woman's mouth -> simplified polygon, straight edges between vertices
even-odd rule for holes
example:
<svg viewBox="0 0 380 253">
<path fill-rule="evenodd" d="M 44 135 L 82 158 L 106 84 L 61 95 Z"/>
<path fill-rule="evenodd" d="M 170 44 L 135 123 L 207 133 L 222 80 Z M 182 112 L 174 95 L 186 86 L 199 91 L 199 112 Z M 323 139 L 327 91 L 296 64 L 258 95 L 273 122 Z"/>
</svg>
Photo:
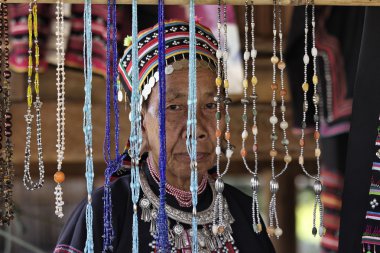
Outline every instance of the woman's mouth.
<svg viewBox="0 0 380 253">
<path fill-rule="evenodd" d="M 174 155 L 177 159 L 177 160 L 181 161 L 190 162 L 190 158 L 188 153 L 179 153 Z M 210 153 L 202 152 L 197 152 L 197 156 L 196 158 L 197 162 L 202 162 L 206 161 Z"/>
</svg>

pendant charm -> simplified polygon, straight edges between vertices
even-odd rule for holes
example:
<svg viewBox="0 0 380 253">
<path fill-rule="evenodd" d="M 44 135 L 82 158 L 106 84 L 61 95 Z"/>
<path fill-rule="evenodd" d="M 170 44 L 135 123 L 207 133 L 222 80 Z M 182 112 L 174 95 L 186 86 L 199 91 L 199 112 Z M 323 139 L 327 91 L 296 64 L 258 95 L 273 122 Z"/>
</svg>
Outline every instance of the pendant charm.
<svg viewBox="0 0 380 253">
<path fill-rule="evenodd" d="M 143 197 L 140 201 L 140 203 L 139 204 L 142 210 L 141 220 L 146 221 L 144 222 L 149 222 L 151 220 L 151 216 L 150 207 L 151 206 L 150 202 L 147 198 Z"/>
</svg>

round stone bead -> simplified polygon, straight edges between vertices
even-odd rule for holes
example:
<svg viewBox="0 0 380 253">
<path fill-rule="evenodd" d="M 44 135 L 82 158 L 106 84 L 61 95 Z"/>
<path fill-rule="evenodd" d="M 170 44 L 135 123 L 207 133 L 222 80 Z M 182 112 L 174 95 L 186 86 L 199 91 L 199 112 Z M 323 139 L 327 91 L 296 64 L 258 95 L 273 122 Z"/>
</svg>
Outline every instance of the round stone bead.
<svg viewBox="0 0 380 253">
<path fill-rule="evenodd" d="M 299 156 L 299 157 L 298 161 L 300 165 L 304 165 L 304 157 L 303 156 Z"/>
<path fill-rule="evenodd" d="M 283 230 L 280 228 L 276 228 L 275 231 L 275 235 L 276 237 L 280 237 L 283 233 Z"/>
<path fill-rule="evenodd" d="M 277 101 L 276 100 L 272 100 L 271 102 L 271 106 L 274 107 L 278 106 L 277 105 Z"/>
<path fill-rule="evenodd" d="M 242 148 L 240 153 L 242 157 L 246 157 L 247 153 L 245 148 Z"/>
<path fill-rule="evenodd" d="M 215 133 L 215 135 L 218 139 L 221 135 L 221 130 L 217 129 Z"/>
<path fill-rule="evenodd" d="M 272 133 L 271 136 L 271 140 L 275 141 L 279 138 L 278 137 L 276 133 Z"/>
<path fill-rule="evenodd" d="M 281 70 L 284 70 L 286 66 L 285 62 L 284 61 L 280 61 L 278 64 L 278 68 Z"/>
<path fill-rule="evenodd" d="M 276 83 L 272 83 L 271 86 L 272 91 L 273 90 L 277 90 L 278 89 L 278 85 Z"/>
<path fill-rule="evenodd" d="M 248 88 L 248 81 L 249 80 L 245 79 L 243 81 L 243 86 L 245 89 Z"/>
<path fill-rule="evenodd" d="M 315 157 L 320 157 L 321 155 L 321 149 L 317 148 L 315 150 Z"/>
<path fill-rule="evenodd" d="M 253 125 L 252 128 L 252 133 L 253 135 L 257 135 L 258 133 L 258 129 L 256 125 Z"/>
<path fill-rule="evenodd" d="M 225 121 L 226 123 L 230 123 L 230 118 L 229 114 L 226 114 L 225 117 Z"/>
<path fill-rule="evenodd" d="M 245 114 L 242 115 L 242 119 L 245 123 L 248 119 L 246 114 Z"/>
<path fill-rule="evenodd" d="M 262 232 L 262 224 L 257 224 L 257 231 L 258 233 Z"/>
<path fill-rule="evenodd" d="M 251 52 L 251 56 L 252 58 L 256 58 L 257 56 L 257 50 L 256 49 L 252 49 Z"/>
<path fill-rule="evenodd" d="M 251 79 L 251 81 L 252 85 L 256 86 L 258 82 L 258 80 L 256 76 L 253 76 Z"/>
<path fill-rule="evenodd" d="M 313 76 L 312 80 L 314 85 L 317 85 L 318 83 L 318 76 L 317 75 L 313 75 Z"/>
<path fill-rule="evenodd" d="M 221 147 L 219 146 L 217 146 L 215 150 L 216 155 L 220 155 L 221 153 Z"/>
<path fill-rule="evenodd" d="M 319 140 L 320 139 L 320 135 L 319 131 L 315 131 L 314 134 L 314 136 L 315 140 Z"/>
<path fill-rule="evenodd" d="M 309 89 L 309 84 L 306 82 L 302 84 L 302 88 L 304 92 L 307 92 Z"/>
<path fill-rule="evenodd" d="M 284 130 L 288 128 L 288 123 L 286 121 L 282 121 L 280 124 L 280 128 Z"/>
<path fill-rule="evenodd" d="M 226 157 L 229 159 L 232 157 L 233 151 L 232 149 L 227 149 L 226 152 Z"/>
<path fill-rule="evenodd" d="M 312 55 L 312 56 L 316 57 L 318 53 L 318 51 L 316 47 L 313 47 L 311 51 Z"/>
<path fill-rule="evenodd" d="M 250 56 L 250 55 L 249 51 L 245 51 L 244 54 L 244 60 L 247 61 L 249 60 Z"/>
<path fill-rule="evenodd" d="M 252 148 L 253 152 L 255 152 L 259 149 L 258 148 L 257 144 L 254 144 Z"/>
<path fill-rule="evenodd" d="M 276 157 L 278 153 L 277 150 L 273 149 L 270 151 L 270 156 L 272 157 Z"/>
<path fill-rule="evenodd" d="M 307 126 L 306 122 L 302 122 L 301 126 L 304 130 Z"/>
<path fill-rule="evenodd" d="M 305 144 L 305 143 L 304 139 L 300 139 L 299 143 L 302 148 Z"/>
<path fill-rule="evenodd" d="M 61 171 L 57 171 L 54 175 L 54 181 L 58 184 L 63 183 L 65 179 L 65 174 Z"/>
<path fill-rule="evenodd" d="M 308 64 L 309 62 L 309 57 L 306 53 L 303 58 L 303 60 L 304 64 Z"/>
<path fill-rule="evenodd" d="M 257 116 L 257 111 L 258 110 L 254 109 L 253 108 L 252 113 L 254 116 Z"/>
<path fill-rule="evenodd" d="M 286 146 L 289 145 L 289 140 L 288 139 L 284 139 L 281 141 L 282 145 Z"/>
<path fill-rule="evenodd" d="M 231 135 L 229 131 L 226 131 L 225 134 L 225 138 L 226 140 L 230 140 Z"/>
<path fill-rule="evenodd" d="M 248 131 L 246 130 L 244 130 L 241 135 L 243 140 L 246 140 L 248 136 Z"/>
<path fill-rule="evenodd" d="M 282 96 L 286 96 L 287 94 L 287 93 L 286 89 L 281 89 L 280 94 Z"/>
<path fill-rule="evenodd" d="M 224 82 L 224 88 L 227 89 L 229 88 L 229 83 L 228 79 L 225 79 Z"/>
<path fill-rule="evenodd" d="M 217 87 L 220 87 L 222 83 L 222 79 L 219 77 L 217 77 L 215 81 L 215 83 Z"/>
<path fill-rule="evenodd" d="M 276 56 L 272 56 L 271 59 L 271 63 L 273 64 L 277 64 L 279 62 L 279 58 Z"/>
<path fill-rule="evenodd" d="M 285 163 L 290 163 L 292 161 L 292 157 L 289 155 L 285 155 L 284 159 Z"/>
<path fill-rule="evenodd" d="M 270 123 L 273 125 L 278 123 L 278 118 L 277 117 L 273 115 L 273 116 L 270 117 Z"/>
<path fill-rule="evenodd" d="M 218 226 L 218 234 L 220 235 L 224 233 L 225 229 L 226 228 L 222 225 Z"/>
<path fill-rule="evenodd" d="M 317 234 L 317 229 L 318 228 L 314 227 L 312 229 L 312 233 L 315 237 Z"/>
<path fill-rule="evenodd" d="M 221 118 L 221 113 L 220 112 L 216 112 L 215 116 L 217 120 L 220 120 Z"/>
<path fill-rule="evenodd" d="M 272 237 L 274 235 L 275 231 L 274 227 L 268 227 L 267 229 L 267 233 L 269 237 Z"/>
<path fill-rule="evenodd" d="M 281 112 L 285 112 L 286 110 L 286 106 L 282 105 L 281 108 Z"/>
</svg>

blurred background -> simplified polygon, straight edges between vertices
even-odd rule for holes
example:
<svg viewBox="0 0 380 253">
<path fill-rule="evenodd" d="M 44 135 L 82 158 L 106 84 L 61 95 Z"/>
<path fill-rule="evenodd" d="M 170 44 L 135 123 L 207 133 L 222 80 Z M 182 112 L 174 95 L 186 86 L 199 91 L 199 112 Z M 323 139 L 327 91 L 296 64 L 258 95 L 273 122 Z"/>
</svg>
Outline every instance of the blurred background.
<svg viewBox="0 0 380 253">
<path fill-rule="evenodd" d="M 46 172 L 45 186 L 41 190 L 27 192 L 22 184 L 25 137 L 26 88 L 27 48 L 27 4 L 10 4 L 10 19 L 12 83 L 13 121 L 16 179 L 14 193 L 16 216 L 10 227 L 0 227 L 0 253 L 52 252 L 62 227 L 77 204 L 86 197 L 84 140 L 82 129 L 82 110 L 84 98 L 84 87 L 82 51 L 83 39 L 83 6 L 65 4 L 66 44 L 66 149 L 63 167 L 66 177 L 63 187 L 64 209 L 65 217 L 59 220 L 54 214 L 54 184 L 53 177 L 56 170 L 56 97 L 55 74 L 55 5 L 39 4 L 39 29 L 42 52 L 41 98 L 44 104 L 42 110 L 44 157 Z M 317 7 L 317 40 L 319 72 L 322 96 L 321 104 L 322 136 L 322 173 L 325 189 L 322 197 L 325 207 L 325 224 L 328 234 L 322 239 L 311 235 L 314 194 L 311 187 L 313 182 L 303 175 L 297 163 L 293 162 L 286 173 L 281 177 L 278 203 L 280 224 L 285 233 L 279 240 L 272 239 L 278 253 L 298 253 L 337 252 L 339 229 L 339 217 L 349 123 L 354 80 L 358 51 L 354 45 L 360 40 L 364 10 L 358 7 Z M 270 130 L 268 121 L 271 114 L 271 90 L 272 66 L 270 59 L 272 52 L 272 6 L 256 6 L 256 47 L 258 51 L 257 67 L 259 106 L 259 171 L 263 185 L 267 186 L 270 178 Z M 286 84 L 288 92 L 286 103 L 289 109 L 285 115 L 292 126 L 290 136 L 290 153 L 295 161 L 299 153 L 298 137 L 302 111 L 303 47 L 304 7 L 283 7 L 283 15 L 286 49 Z M 99 188 L 103 182 L 104 163 L 102 153 L 105 119 L 106 5 L 94 5 L 93 10 L 94 51 L 93 55 L 94 73 L 92 102 L 93 106 L 95 185 Z M 242 53 L 244 37 L 244 6 L 228 6 L 229 28 L 230 72 L 233 103 L 231 108 L 232 122 L 241 122 L 242 108 L 240 102 L 243 70 Z M 235 151 L 227 181 L 250 195 L 249 177 L 240 157 Z M 131 6 L 121 4 L 118 8 L 119 56 L 123 53 L 123 38 L 131 33 Z M 139 6 L 139 30 L 149 27 L 157 22 L 157 6 Z M 217 6 L 197 6 L 196 11 L 199 21 L 215 31 Z M 316 172 L 312 134 L 311 128 L 308 132 L 304 166 L 312 173 Z M 125 144 L 129 135 L 129 126 L 127 106 L 120 103 L 121 145 Z M 166 6 L 166 19 L 173 18 L 187 19 L 187 6 Z M 232 142 L 236 147 L 240 147 L 242 124 L 232 124 Z M 268 213 L 269 187 L 263 187 L 261 193 L 263 218 Z M 37 175 L 37 158 L 32 156 L 32 174 Z M 248 162 L 253 164 L 253 154 L 248 152 Z M 254 142 L 250 139 L 247 145 L 251 146 Z"/>
</svg>

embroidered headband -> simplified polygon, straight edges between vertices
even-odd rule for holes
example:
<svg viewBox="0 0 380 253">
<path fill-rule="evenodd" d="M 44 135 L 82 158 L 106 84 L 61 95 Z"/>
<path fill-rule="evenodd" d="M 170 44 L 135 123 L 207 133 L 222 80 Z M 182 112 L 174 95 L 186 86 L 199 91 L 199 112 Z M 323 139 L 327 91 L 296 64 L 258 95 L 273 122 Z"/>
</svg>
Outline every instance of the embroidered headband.
<svg viewBox="0 0 380 253">
<path fill-rule="evenodd" d="M 158 68 L 158 24 L 153 27 L 146 29 L 140 32 L 138 36 L 139 74 L 139 88 L 143 97 L 146 100 L 155 84 L 159 79 L 157 68 Z M 170 74 L 177 70 L 187 67 L 188 63 L 189 49 L 189 26 L 188 22 L 179 20 L 170 20 L 165 23 L 165 41 L 166 47 L 165 54 L 166 64 L 165 73 Z M 217 62 L 216 58 L 217 42 L 210 29 L 196 22 L 196 42 L 197 40 L 196 50 L 197 58 L 200 66 L 207 66 L 214 70 Z M 131 77 L 132 65 L 132 48 L 129 44 L 120 60 L 118 68 L 120 76 L 120 80 L 129 98 L 131 97 L 132 83 Z"/>
</svg>

